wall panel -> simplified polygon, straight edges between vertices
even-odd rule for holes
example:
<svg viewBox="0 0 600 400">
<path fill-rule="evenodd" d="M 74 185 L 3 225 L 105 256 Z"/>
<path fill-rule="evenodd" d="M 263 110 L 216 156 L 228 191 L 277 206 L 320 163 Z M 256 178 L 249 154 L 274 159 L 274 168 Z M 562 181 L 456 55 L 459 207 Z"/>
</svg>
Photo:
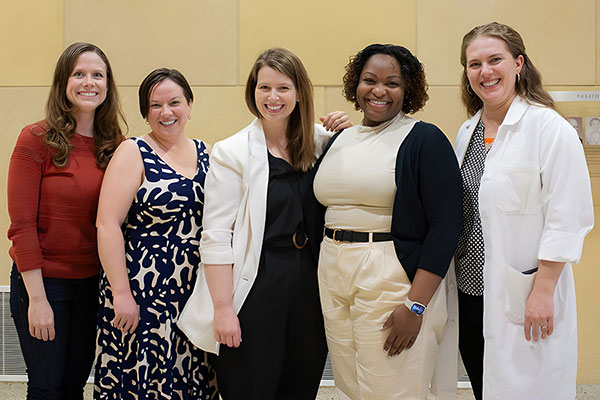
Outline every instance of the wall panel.
<svg viewBox="0 0 600 400">
<path fill-rule="evenodd" d="M 249 124 L 255 117 L 249 112 L 245 102 L 243 87 L 224 88 L 222 87 L 195 87 L 193 88 L 196 99 L 193 106 L 192 119 L 187 129 L 188 136 L 200 138 L 211 144 L 223 139 L 235 133 Z"/>
<path fill-rule="evenodd" d="M 430 98 L 422 111 L 415 114 L 414 117 L 421 120 L 435 124 L 446 134 L 452 144 L 454 144 L 457 132 L 461 125 L 466 119 L 466 113 L 461 101 L 459 88 L 454 86 L 430 86 L 428 92 Z"/>
<path fill-rule="evenodd" d="M 491 0 L 483 2 L 479 0 L 467 0 L 445 1 L 417 1 L 417 39 L 418 55 L 426 67 L 430 84 L 440 85 L 459 84 L 461 71 L 460 60 L 460 46 L 463 35 L 475 26 L 494 21 L 505 23 L 516 29 L 523 37 L 528 53 L 536 65 L 542 72 L 545 84 L 560 85 L 581 85 L 596 84 L 596 0 L 583 0 L 566 3 L 562 0 Z"/>
<path fill-rule="evenodd" d="M 349 116 L 351 121 L 354 125 L 359 124 L 362 120 L 363 115 L 361 111 L 356 111 L 353 104 L 347 101 L 342 95 L 342 86 L 331 86 L 325 88 L 325 97 L 324 108 L 323 113 L 327 112 L 341 110 L 346 112 Z"/>
<path fill-rule="evenodd" d="M 148 72 L 159 67 L 167 67 L 180 69 L 192 85 L 235 85 L 237 66 L 237 0 L 137 0 L 133 1 L 105 0 L 101 2 L 94 0 L 65 0 L 65 30 L 64 39 L 66 44 L 76 41 L 87 41 L 97 44 L 106 52 L 115 71 L 116 80 L 119 85 L 139 85 Z"/>
<path fill-rule="evenodd" d="M 598 59 L 598 57 L 600 54 L 600 30 L 598 27 L 598 23 L 600 23 L 600 0 L 596 0 L 596 38 L 595 36 L 596 42 L 596 57 L 595 61 L 596 69 L 596 85 L 600 84 L 600 63 Z"/>
<path fill-rule="evenodd" d="M 63 0 L 46 0 L 42 1 L 30 0 L 3 2 L 0 14 L 0 32 L 2 39 L 0 43 L 0 53 L 2 57 L 0 64 L 0 86 L 33 86 L 48 85 L 52 79 L 53 67 L 63 47 L 62 25 L 63 21 Z"/>
<path fill-rule="evenodd" d="M 600 314 L 598 310 L 598 282 L 600 282 L 600 268 L 598 268 L 598 260 L 600 260 L 600 229 L 597 225 L 585 239 L 583 255 L 579 265 L 574 266 L 574 270 L 577 298 L 578 320 L 578 383 L 600 383 L 600 370 L 598 366 L 600 362 L 600 350 L 597 333 L 600 329 Z M 595 221 L 600 221 L 600 207 L 595 205 Z M 600 178 L 593 181 L 593 187 L 597 186 L 600 190 Z M 599 190 L 595 190 L 597 194 Z"/>
<path fill-rule="evenodd" d="M 415 0 L 382 0 L 375 2 L 369 2 L 354 0 L 330 0 L 326 1 L 308 0 L 297 2 L 289 2 L 284 5 L 278 0 L 261 0 L 243 1 L 239 2 L 240 21 L 239 25 L 240 39 L 239 57 L 240 61 L 239 80 L 240 84 L 245 83 L 250 68 L 261 51 L 274 46 L 286 47 L 302 59 L 315 85 L 340 85 L 348 58 L 366 45 L 375 42 L 389 42 L 402 44 L 414 51 L 416 43 Z"/>
</svg>

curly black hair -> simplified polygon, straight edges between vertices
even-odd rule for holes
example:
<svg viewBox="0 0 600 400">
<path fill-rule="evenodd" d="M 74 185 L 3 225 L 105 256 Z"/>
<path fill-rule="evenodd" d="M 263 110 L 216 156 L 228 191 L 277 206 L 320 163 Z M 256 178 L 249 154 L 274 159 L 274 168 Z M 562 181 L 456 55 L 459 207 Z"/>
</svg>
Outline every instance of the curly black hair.
<svg viewBox="0 0 600 400">
<path fill-rule="evenodd" d="M 402 111 L 407 114 L 412 114 L 422 109 L 429 98 L 427 91 L 428 87 L 423 66 L 419 61 L 409 50 L 404 47 L 390 44 L 372 44 L 359 51 L 356 55 L 351 57 L 349 63 L 345 66 L 346 72 L 343 79 L 343 94 L 346 99 L 354 104 L 356 110 L 360 109 L 356 96 L 360 75 L 366 63 L 372 55 L 383 54 L 394 57 L 400 65 L 402 78 L 406 85 Z"/>
</svg>

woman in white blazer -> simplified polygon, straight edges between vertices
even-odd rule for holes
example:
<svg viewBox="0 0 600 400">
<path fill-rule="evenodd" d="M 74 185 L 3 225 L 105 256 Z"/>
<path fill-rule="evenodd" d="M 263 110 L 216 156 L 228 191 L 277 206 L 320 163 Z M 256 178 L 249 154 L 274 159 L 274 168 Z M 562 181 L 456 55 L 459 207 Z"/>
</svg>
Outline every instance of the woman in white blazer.
<svg viewBox="0 0 600 400">
<path fill-rule="evenodd" d="M 288 50 L 275 48 L 266 51 L 259 56 L 250 73 L 246 88 L 246 103 L 257 119 L 236 134 L 216 144 L 211 154 L 211 166 L 206 180 L 205 209 L 200 250 L 204 271 L 199 275 L 196 289 L 179 324 L 195 344 L 205 350 L 220 354 L 215 359 L 220 393 L 224 399 L 312 399 L 316 396 L 326 356 L 326 348 L 316 273 L 316 257 L 308 243 L 322 239 L 310 235 L 312 222 L 304 216 L 314 214 L 306 209 L 308 196 L 304 173 L 311 168 L 330 138 L 329 130 L 338 130 L 350 126 L 347 114 L 335 111 L 322 119 L 324 128 L 313 123 L 312 85 L 300 60 Z"/>
<path fill-rule="evenodd" d="M 541 85 L 541 76 L 528 57 L 521 36 L 513 29 L 498 22 L 474 28 L 464 36 L 461 51 L 461 62 L 464 68 L 462 80 L 462 97 L 470 119 L 463 124 L 457 136 L 456 149 L 463 179 L 464 226 L 455 257 L 459 292 L 459 347 L 477 399 L 493 400 L 498 399 L 575 399 L 577 331 L 574 281 L 571 265 L 579 261 L 585 236 L 593 226 L 593 209 L 589 177 L 583 150 L 575 130 L 555 111 L 553 101 Z"/>
</svg>

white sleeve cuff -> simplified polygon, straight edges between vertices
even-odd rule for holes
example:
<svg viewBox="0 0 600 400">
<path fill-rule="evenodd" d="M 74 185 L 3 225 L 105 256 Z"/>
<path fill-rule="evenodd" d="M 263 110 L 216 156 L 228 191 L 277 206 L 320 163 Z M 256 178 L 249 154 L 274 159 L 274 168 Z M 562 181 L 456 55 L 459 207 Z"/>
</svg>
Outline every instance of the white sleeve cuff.
<svg viewBox="0 0 600 400">
<path fill-rule="evenodd" d="M 578 263 L 581 256 L 583 245 L 584 237 L 569 232 L 551 231 L 545 231 L 543 232 L 538 253 L 538 259 L 542 260 L 571 263 Z"/>
<path fill-rule="evenodd" d="M 203 231 L 200 248 L 200 255 L 202 263 L 207 264 L 233 264 L 234 260 L 233 251 L 231 243 L 232 238 L 232 234 L 231 230 L 222 230 L 212 229 Z"/>
</svg>

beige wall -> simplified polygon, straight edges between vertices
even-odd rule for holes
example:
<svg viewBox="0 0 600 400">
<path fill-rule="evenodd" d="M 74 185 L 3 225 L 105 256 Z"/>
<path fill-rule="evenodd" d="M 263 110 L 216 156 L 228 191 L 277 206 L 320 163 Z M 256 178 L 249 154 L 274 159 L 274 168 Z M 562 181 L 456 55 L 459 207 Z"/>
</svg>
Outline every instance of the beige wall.
<svg viewBox="0 0 600 400">
<path fill-rule="evenodd" d="M 416 53 L 425 65 L 430 86 L 430 101 L 418 117 L 436 124 L 453 140 L 465 114 L 460 102 L 458 85 L 461 71 L 458 52 L 462 36 L 473 26 L 495 20 L 510 24 L 523 34 L 531 57 L 543 74 L 545 84 L 552 90 L 600 90 L 600 0 L 579 0 L 575 2 L 560 0 L 381 0 L 375 1 L 339 0 L 284 2 L 272 0 L 41 0 L 23 0 L 18 2 L 3 2 L 0 17 L 0 55 L 0 104 L 2 128 L 0 135 L 0 187 L 6 187 L 6 174 L 9 157 L 17 135 L 23 126 L 43 117 L 43 108 L 55 62 L 64 47 L 74 41 L 88 41 L 98 44 L 109 56 L 114 70 L 132 135 L 146 134 L 146 127 L 137 110 L 137 85 L 150 70 L 162 66 L 176 67 L 186 75 L 193 87 L 196 98 L 188 134 L 212 143 L 233 133 L 251 120 L 243 99 L 243 86 L 249 69 L 258 53 L 271 46 L 285 46 L 302 57 L 315 85 L 315 108 L 319 115 L 334 109 L 346 109 L 355 123 L 360 121 L 360 114 L 341 98 L 341 79 L 348 57 L 367 44 L 374 42 L 390 42 L 404 45 Z M 600 259 L 600 234 L 596 228 L 587 238 L 581 263 L 575 268 L 579 310 L 580 361 L 579 382 L 600 383 L 600 347 L 596 338 L 600 331 L 599 294 L 600 270 L 596 265 Z M 600 115 L 599 103 L 567 103 L 558 105 L 565 114 Z M 0 245 L 0 284 L 8 284 L 9 259 L 7 253 L 9 243 L 3 233 Z M 0 193 L 0 232 L 6 232 L 9 223 L 4 189 Z M 600 178 L 593 169 L 594 198 L 600 199 Z M 596 199 L 596 216 L 600 215 L 600 205 Z"/>
</svg>

